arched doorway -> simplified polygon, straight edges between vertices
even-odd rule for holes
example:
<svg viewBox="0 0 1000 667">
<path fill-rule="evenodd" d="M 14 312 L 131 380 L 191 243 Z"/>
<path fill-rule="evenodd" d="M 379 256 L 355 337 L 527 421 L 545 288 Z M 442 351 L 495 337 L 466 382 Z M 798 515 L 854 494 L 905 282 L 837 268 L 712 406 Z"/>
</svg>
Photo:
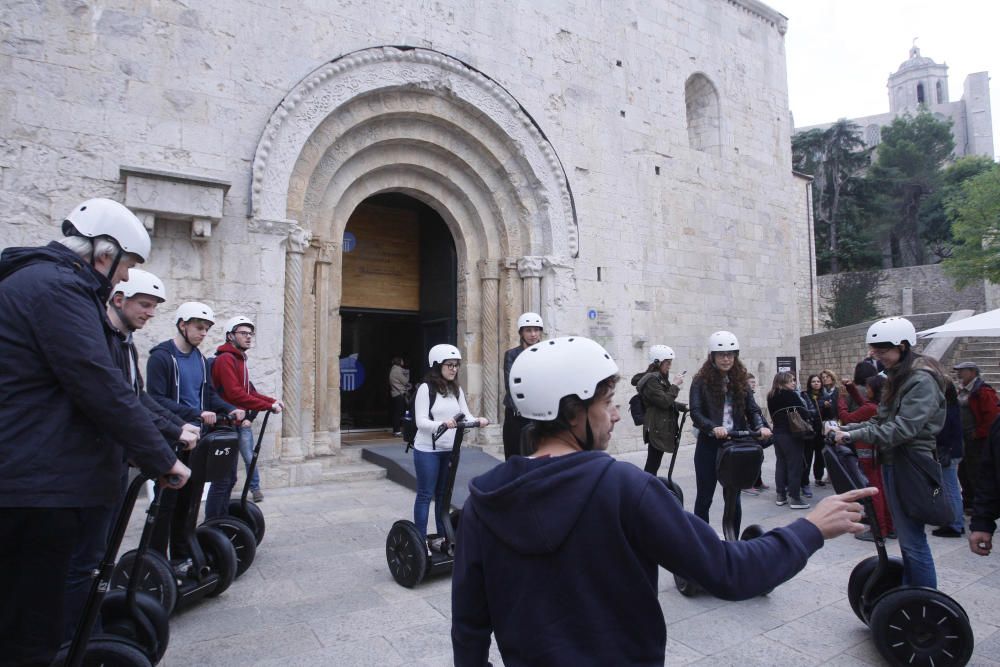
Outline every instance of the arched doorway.
<svg viewBox="0 0 1000 667">
<path fill-rule="evenodd" d="M 264 131 L 255 153 L 250 205 L 252 230 L 287 235 L 285 249 L 282 387 L 287 410 L 282 414 L 278 457 L 289 464 L 338 451 L 341 440 L 340 346 L 342 342 L 343 236 L 352 215 L 369 198 L 391 192 L 417 200 L 437 212 L 453 240 L 455 253 L 454 340 L 464 357 L 462 380 L 471 409 L 496 423 L 502 390 L 501 344 L 507 346 L 519 311 L 540 311 L 553 335 L 561 331 L 562 311 L 549 305 L 573 300 L 573 267 L 578 248 L 576 212 L 564 170 L 552 146 L 522 105 L 497 83 L 468 64 L 441 53 L 422 48 L 376 47 L 341 56 L 309 74 L 277 106 Z M 500 437 L 486 428 L 477 437 Z"/>
<path fill-rule="evenodd" d="M 426 370 L 426 352 L 434 343 L 456 343 L 457 257 L 454 241 L 441 216 L 430 206 L 404 194 L 384 193 L 367 198 L 352 213 L 345 228 L 342 255 L 340 318 L 340 427 L 344 440 L 350 434 L 384 430 L 389 424 L 389 388 L 387 379 L 393 356 L 403 358 L 411 372 L 411 379 L 415 384 Z"/>
</svg>

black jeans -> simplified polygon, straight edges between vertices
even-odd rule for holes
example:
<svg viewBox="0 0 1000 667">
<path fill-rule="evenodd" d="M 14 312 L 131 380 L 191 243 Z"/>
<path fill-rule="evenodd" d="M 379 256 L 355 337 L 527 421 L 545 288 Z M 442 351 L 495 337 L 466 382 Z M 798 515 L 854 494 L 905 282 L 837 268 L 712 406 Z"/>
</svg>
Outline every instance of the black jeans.
<svg viewBox="0 0 1000 667">
<path fill-rule="evenodd" d="M 646 462 L 644 467 L 644 471 L 653 475 L 656 475 L 661 465 L 664 452 L 648 444 L 648 450 Z"/>
<path fill-rule="evenodd" d="M 510 408 L 506 408 L 505 413 L 503 427 L 503 440 L 505 460 L 509 460 L 513 456 L 518 455 L 522 455 L 521 444 L 522 430 L 530 421 L 519 416 Z"/>
<path fill-rule="evenodd" d="M 74 548 L 80 539 L 89 514 L 101 508 L 43 508 L 0 508 L 0 597 L 4 601 L 0 605 L 0 665 L 20 666 L 49 665 L 61 645 L 64 631 L 64 599 L 68 569 Z"/>
<path fill-rule="evenodd" d="M 774 439 L 776 456 L 775 487 L 776 494 L 780 497 L 786 496 L 794 500 L 801 500 L 800 482 L 804 460 L 804 446 L 812 441 L 810 440 L 805 441 L 793 435 L 789 432 L 774 431 Z"/>
<path fill-rule="evenodd" d="M 718 480 L 717 471 L 717 460 L 719 449 L 718 441 L 703 434 L 699 434 L 694 457 L 697 490 L 694 510 L 694 514 L 709 523 L 709 510 L 712 504 Z M 735 500 L 735 516 L 737 526 L 741 521 L 741 507 L 739 493 Z"/>
<path fill-rule="evenodd" d="M 822 451 L 824 444 L 824 440 L 822 436 L 817 436 L 803 440 L 802 452 L 803 466 L 801 470 L 801 486 L 807 486 L 809 483 L 809 472 L 811 466 L 813 471 L 813 478 L 818 481 L 823 479 L 825 472 L 825 463 L 822 455 Z"/>
<path fill-rule="evenodd" d="M 405 394 L 397 396 L 391 396 L 390 402 L 391 420 L 392 431 L 395 433 L 401 432 L 402 422 L 406 408 L 407 399 Z"/>
</svg>

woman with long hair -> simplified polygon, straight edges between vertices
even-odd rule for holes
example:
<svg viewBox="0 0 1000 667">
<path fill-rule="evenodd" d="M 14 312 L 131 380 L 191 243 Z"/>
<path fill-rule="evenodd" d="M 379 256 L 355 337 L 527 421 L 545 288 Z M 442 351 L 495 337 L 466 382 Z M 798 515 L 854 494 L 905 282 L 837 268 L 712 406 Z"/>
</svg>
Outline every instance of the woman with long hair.
<svg viewBox="0 0 1000 667">
<path fill-rule="evenodd" d="M 924 524 L 906 514 L 894 472 L 894 464 L 901 448 L 905 448 L 909 456 L 933 458 L 936 447 L 936 437 L 945 423 L 946 411 L 944 391 L 948 378 L 938 362 L 915 352 L 916 334 L 913 324 L 905 318 L 893 317 L 873 323 L 867 333 L 866 340 L 878 360 L 885 365 L 887 378 L 877 416 L 865 423 L 833 428 L 836 442 L 849 444 L 856 439 L 876 445 L 881 460 L 885 493 L 897 533 L 903 560 L 903 584 L 936 588 L 936 570 L 925 532 Z"/>
<path fill-rule="evenodd" d="M 730 430 L 759 430 L 762 440 L 772 436 L 750 389 L 747 370 L 739 359 L 740 344 L 733 332 L 717 331 L 708 338 L 708 357 L 693 380 L 690 392 L 690 417 L 698 433 L 694 458 L 697 490 L 694 513 L 707 522 L 717 483 L 716 461 L 720 446 L 728 439 Z"/>
<path fill-rule="evenodd" d="M 822 420 L 820 405 L 823 387 L 819 374 L 811 374 L 808 378 L 801 395 L 808 411 L 810 423 L 813 427 L 814 435 L 806 440 L 803 447 L 803 463 L 800 486 L 802 495 L 808 498 L 813 496 L 812 490 L 809 484 L 809 471 L 812 466 L 814 456 L 822 456 L 823 438 Z"/>
<path fill-rule="evenodd" d="M 669 374 L 675 354 L 671 347 L 664 345 L 652 345 L 649 353 L 650 363 L 645 371 L 637 374 L 632 379 L 632 384 L 636 387 L 645 407 L 643 430 L 643 438 L 648 448 L 647 459 L 643 470 L 656 476 L 661 464 L 664 452 L 673 454 L 677 446 L 679 408 L 685 409 L 684 405 L 676 400 L 680 387 L 684 380 L 683 374 L 676 374 L 671 381 Z"/>
<path fill-rule="evenodd" d="M 859 392 L 858 387 L 852 382 L 845 380 L 844 385 L 847 392 L 859 407 L 849 412 L 845 396 L 841 394 L 838 399 L 838 419 L 843 424 L 857 424 L 866 422 L 874 417 L 877 413 L 885 380 L 880 374 L 867 377 L 864 396 Z M 878 488 L 880 493 L 873 498 L 875 513 L 883 536 L 894 537 L 895 531 L 885 495 L 885 489 L 880 466 L 876 458 L 876 447 L 869 443 L 855 439 L 851 444 L 857 455 L 861 469 L 868 479 L 871 486 Z M 858 540 L 875 541 L 870 529 L 862 533 L 854 535 Z"/>
<path fill-rule="evenodd" d="M 839 391 L 837 387 L 837 375 L 828 368 L 821 371 L 819 375 L 822 386 L 818 403 L 820 412 L 820 417 L 823 422 L 835 422 L 838 418 L 837 414 L 838 408 Z M 818 437 L 813 441 L 812 462 L 812 468 L 815 485 L 821 487 L 826 485 L 824 480 L 825 464 L 822 454 L 823 441 L 822 437 Z M 805 473 L 808 477 L 808 467 Z M 818 433 L 822 435 L 822 428 Z"/>
<path fill-rule="evenodd" d="M 796 390 L 797 380 L 792 372 L 780 372 L 775 375 L 767 399 L 768 411 L 773 422 L 776 458 L 775 483 L 777 496 L 776 505 L 781 506 L 788 504 L 791 509 L 807 509 L 811 506 L 801 498 L 800 489 L 801 470 L 804 461 L 803 456 L 804 439 L 791 431 L 789 423 L 789 413 L 794 411 L 808 421 L 808 411 Z"/>
<path fill-rule="evenodd" d="M 414 418 L 418 429 L 414 442 L 414 466 L 416 475 L 417 491 L 414 506 L 414 522 L 418 531 L 426 538 L 426 532 L 430 503 L 433 497 L 436 511 L 444 495 L 449 460 L 454 441 L 456 424 L 455 415 L 462 414 L 465 420 L 473 420 L 464 393 L 457 379 L 461 362 L 461 354 L 455 346 L 446 344 L 432 346 L 428 355 L 429 370 L 417 390 L 414 401 Z M 435 516 L 437 535 L 444 535 L 446 530 L 437 511 Z M 442 424 L 447 425 L 448 429 L 434 442 L 433 435 Z M 489 421 L 484 418 L 477 418 L 481 426 L 486 426 Z M 430 405 L 430 392 L 435 392 L 435 401 Z"/>
</svg>

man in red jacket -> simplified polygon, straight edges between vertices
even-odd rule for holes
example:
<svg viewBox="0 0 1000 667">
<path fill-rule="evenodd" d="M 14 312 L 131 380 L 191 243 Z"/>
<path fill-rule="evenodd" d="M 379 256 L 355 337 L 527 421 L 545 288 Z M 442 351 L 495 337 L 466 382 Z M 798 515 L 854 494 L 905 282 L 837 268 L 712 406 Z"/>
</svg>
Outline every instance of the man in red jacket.
<svg viewBox="0 0 1000 667">
<path fill-rule="evenodd" d="M 964 438 L 964 457 L 959 466 L 959 478 L 962 488 L 963 502 L 968 513 L 975 502 L 975 487 L 979 474 L 980 462 L 993 422 L 1000 414 L 1000 408 L 996 391 L 980 377 L 980 370 L 974 362 L 961 362 L 954 367 L 958 377 L 958 395 Z"/>
<path fill-rule="evenodd" d="M 242 409 L 259 412 L 268 410 L 280 414 L 284 404 L 279 400 L 259 393 L 250 381 L 246 363 L 248 350 L 253 346 L 255 331 L 254 323 L 248 317 L 238 316 L 227 321 L 224 331 L 226 342 L 218 348 L 211 372 L 213 384 L 224 400 Z M 206 518 L 226 515 L 231 492 L 236 482 L 237 472 L 235 458 L 229 482 L 212 484 L 206 502 Z M 250 421 L 244 420 L 239 429 L 240 453 L 249 470 L 254 448 L 253 435 Z M 255 503 L 264 499 L 260 486 L 259 474 L 255 468 L 251 481 L 251 490 Z"/>
</svg>

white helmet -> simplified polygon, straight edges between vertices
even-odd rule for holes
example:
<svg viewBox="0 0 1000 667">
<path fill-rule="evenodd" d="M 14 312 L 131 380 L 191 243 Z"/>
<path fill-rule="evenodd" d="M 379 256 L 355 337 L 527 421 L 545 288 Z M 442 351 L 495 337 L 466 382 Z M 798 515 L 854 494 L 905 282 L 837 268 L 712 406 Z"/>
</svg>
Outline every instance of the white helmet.
<svg viewBox="0 0 1000 667">
<path fill-rule="evenodd" d="M 434 346 L 429 350 L 428 357 L 428 364 L 432 367 L 436 364 L 440 364 L 448 360 L 461 360 L 462 356 L 457 347 L 449 344 L 439 344 Z"/>
<path fill-rule="evenodd" d="M 166 294 L 163 282 L 158 277 L 151 273 L 137 268 L 129 268 L 128 279 L 117 284 L 113 290 L 112 295 L 120 293 L 127 299 L 139 294 L 144 294 L 154 297 L 161 303 L 166 300 Z"/>
<path fill-rule="evenodd" d="M 208 306 L 199 302 L 185 302 L 178 307 L 175 319 L 175 322 L 187 322 L 192 319 L 201 319 L 213 324 L 215 320 L 213 310 Z"/>
<path fill-rule="evenodd" d="M 521 314 L 517 321 L 517 327 L 518 331 L 525 327 L 537 327 L 544 330 L 543 320 L 539 314 L 531 312 L 526 312 Z"/>
<path fill-rule="evenodd" d="M 254 322 L 248 318 L 243 316 L 236 316 L 229 319 L 225 324 L 223 333 L 226 334 L 232 333 L 238 326 L 245 325 L 249 326 L 251 330 L 255 330 Z"/>
<path fill-rule="evenodd" d="M 902 341 L 906 341 L 912 346 L 916 344 L 916 333 L 914 325 L 908 320 L 902 317 L 891 317 L 880 320 L 869 327 L 866 337 L 866 344 L 889 343 L 899 345 Z"/>
<path fill-rule="evenodd" d="M 62 223 L 63 236 L 108 237 L 114 240 L 123 251 L 137 255 L 140 262 L 145 262 L 151 250 L 151 241 L 148 233 L 140 220 L 125 206 L 112 200 L 103 198 L 96 198 L 85 201 L 74 209 Z"/>
<path fill-rule="evenodd" d="M 593 340 L 581 337 L 560 337 L 545 341 L 524 350 L 516 359 L 510 371 L 510 383 L 513 401 L 520 414 L 529 419 L 540 421 L 551 421 L 557 419 L 560 400 L 566 396 L 575 395 L 584 400 L 593 398 L 596 387 L 602 381 L 618 372 L 618 366 L 604 348 Z"/>
<path fill-rule="evenodd" d="M 675 357 L 675 353 L 669 346 L 663 345 L 652 345 L 649 351 L 649 355 L 650 363 L 657 363 L 666 360 L 673 360 Z"/>
<path fill-rule="evenodd" d="M 732 332 L 726 331 L 716 331 L 708 338 L 708 348 L 709 352 L 722 352 L 727 351 L 738 352 L 740 348 L 737 338 Z"/>
</svg>

